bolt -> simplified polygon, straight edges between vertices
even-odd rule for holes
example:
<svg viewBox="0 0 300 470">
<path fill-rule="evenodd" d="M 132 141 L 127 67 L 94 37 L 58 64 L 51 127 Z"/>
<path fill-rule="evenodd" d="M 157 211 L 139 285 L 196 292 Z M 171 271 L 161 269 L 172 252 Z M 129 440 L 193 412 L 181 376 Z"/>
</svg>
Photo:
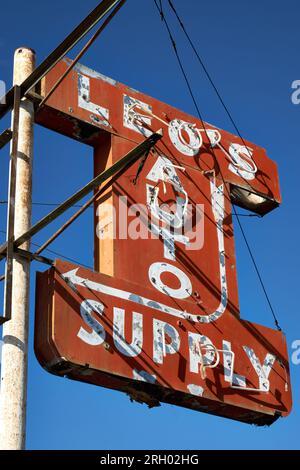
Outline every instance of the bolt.
<svg viewBox="0 0 300 470">
<path fill-rule="evenodd" d="M 104 343 L 104 346 L 105 350 L 109 351 L 111 348 L 109 344 L 108 343 Z"/>
</svg>

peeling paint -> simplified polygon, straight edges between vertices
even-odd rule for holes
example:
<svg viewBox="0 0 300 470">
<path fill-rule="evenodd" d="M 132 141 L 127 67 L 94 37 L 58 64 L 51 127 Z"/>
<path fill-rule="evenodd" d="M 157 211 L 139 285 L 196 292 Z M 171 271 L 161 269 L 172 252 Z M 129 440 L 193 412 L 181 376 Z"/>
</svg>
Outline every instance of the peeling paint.
<svg viewBox="0 0 300 470">
<path fill-rule="evenodd" d="M 138 124 L 138 122 L 143 123 L 147 126 L 151 126 L 152 121 L 151 117 L 145 116 L 141 114 L 142 110 L 146 110 L 144 111 L 152 113 L 152 107 L 145 103 L 135 98 L 131 97 L 127 95 L 124 95 L 123 100 L 123 123 L 124 127 L 135 131 L 147 137 L 148 137 L 152 134 L 151 130 L 147 129 L 142 125 Z M 134 105 L 138 106 L 136 111 Z"/>
<path fill-rule="evenodd" d="M 136 303 L 143 305 L 144 303 L 144 301 L 142 297 L 132 293 L 131 292 L 128 298 L 128 300 L 130 300 Z"/>
<path fill-rule="evenodd" d="M 122 194 L 127 194 L 136 201 L 147 202 L 154 220 L 147 217 L 152 241 L 133 243 L 130 238 L 113 237 L 111 253 L 116 253 L 113 278 L 97 272 L 101 243 L 96 239 L 96 269 L 94 273 L 80 267 L 81 278 L 74 266 L 58 260 L 56 265 L 75 290 L 77 299 L 54 269 L 44 276 L 44 286 L 39 293 L 37 312 L 42 326 L 36 349 L 47 366 L 51 354 L 61 354 L 54 372 L 68 377 L 124 391 L 134 399 L 144 403 L 149 398 L 192 408 L 244 420 L 266 422 L 275 420 L 274 410 L 289 410 L 291 398 L 284 392 L 289 370 L 284 371 L 277 360 L 274 364 L 266 349 L 268 344 L 287 362 L 284 340 L 279 333 L 258 325 L 254 328 L 239 317 L 234 253 L 234 246 L 230 202 L 224 193 L 227 185 L 233 197 L 233 188 L 244 184 L 239 173 L 233 174 L 228 167 L 235 157 L 229 150 L 230 143 L 238 139 L 222 130 L 220 135 L 227 157 L 217 148 L 215 162 L 207 145 L 199 154 L 203 132 L 199 120 L 143 94 L 137 94 L 121 84 L 111 83 L 103 76 L 81 66 L 64 81 L 67 93 L 53 96 L 47 107 L 39 112 L 43 124 L 95 147 L 95 174 L 103 167 L 101 145 L 110 146 L 113 161 L 145 138 L 148 124 L 155 130 L 162 124 L 164 132 L 163 139 L 143 162 L 144 166 L 136 185 L 131 185 L 135 171 L 125 173 L 120 184 Z M 270 178 L 267 186 L 253 178 L 254 190 L 279 200 L 276 171 L 255 148 L 255 161 L 262 164 L 260 170 Z M 193 211 L 187 218 L 196 230 L 186 231 L 191 240 L 177 239 L 172 236 L 173 228 L 181 226 L 188 200 Z M 196 223 L 195 208 L 205 204 L 206 211 L 202 221 L 207 243 L 201 247 L 192 242 L 194 233 L 203 229 Z M 182 272 L 189 278 L 191 286 L 179 302 L 167 286 L 178 287 Z M 59 64 L 60 68 L 45 78 L 44 93 L 65 69 L 66 64 Z M 101 103 L 110 113 L 111 128 L 103 126 L 104 119 L 99 110 L 92 107 Z M 255 386 L 263 380 L 268 384 L 269 376 L 272 389 L 265 395 L 257 387 L 252 394 L 247 385 Z M 91 306 L 89 300 L 79 312 L 78 296 L 102 301 Z M 156 270 L 155 283 L 149 284 L 149 265 Z M 87 138 L 81 128 L 94 129 L 95 135 Z M 209 129 L 211 141 L 217 147 L 217 133 Z M 85 363 L 89 363 L 94 372 L 86 378 Z M 210 366 L 216 369 L 205 376 L 205 368 Z M 77 87 L 80 91 L 80 110 L 77 101 Z M 170 268 L 179 268 L 176 279 Z M 224 338 L 228 338 L 227 347 L 221 346 Z M 169 213 L 164 204 L 173 205 Z M 81 338 L 76 335 L 81 325 Z M 167 223 L 173 227 L 167 232 Z M 225 176 L 222 183 L 220 172 Z"/>
<path fill-rule="evenodd" d="M 133 372 L 133 378 L 140 381 L 154 384 L 156 381 L 156 375 L 152 374 L 147 373 L 149 372 L 143 371 L 138 371 L 134 369 Z"/>
<path fill-rule="evenodd" d="M 97 292 L 101 292 L 105 294 L 134 302 L 138 299 L 139 304 L 143 303 L 144 305 L 167 314 L 177 317 L 185 319 L 190 319 L 191 321 L 203 323 L 210 323 L 212 317 L 208 315 L 199 316 L 201 315 L 192 315 L 185 311 L 179 310 L 159 302 L 153 301 L 153 299 L 149 299 L 141 296 L 136 296 L 132 293 L 103 284 L 84 279 L 76 274 L 79 268 L 78 268 L 62 275 L 67 282 L 70 282 L 74 285 L 81 285 L 89 288 Z M 219 315 L 216 314 L 215 319 L 219 319 Z"/>
<path fill-rule="evenodd" d="M 230 383 L 231 386 L 235 386 L 243 388 L 247 387 L 246 386 L 246 379 L 244 376 L 236 374 L 234 371 L 234 355 L 232 352 L 231 348 L 231 344 L 229 341 L 223 340 L 222 345 L 223 343 L 223 349 L 224 371 L 224 380 L 229 383 Z"/>
<path fill-rule="evenodd" d="M 233 173 L 242 178 L 246 180 L 251 180 L 255 179 L 256 171 L 257 173 L 257 168 L 252 158 L 253 154 L 253 150 L 245 145 L 241 145 L 236 143 L 232 143 L 229 148 L 229 154 L 233 162 L 229 164 L 229 170 Z M 246 157 L 241 156 L 245 155 Z"/>
<path fill-rule="evenodd" d="M 202 397 L 204 392 L 204 388 L 198 385 L 193 384 L 189 384 L 188 386 L 187 384 L 187 388 L 192 395 L 198 396 Z"/>
<path fill-rule="evenodd" d="M 115 80 L 91 69 L 81 64 L 77 63 L 74 67 L 74 69 L 77 73 L 85 75 L 91 78 L 93 78 L 98 79 L 107 83 L 108 83 L 113 86 L 117 86 L 118 82 Z"/>
<path fill-rule="evenodd" d="M 148 275 L 151 283 L 156 289 L 172 298 L 181 299 L 187 298 L 191 295 L 192 291 L 192 287 L 191 282 L 187 275 L 177 267 L 167 263 L 157 262 L 159 263 L 154 263 L 149 267 L 149 271 Z M 176 289 L 171 288 L 164 284 L 161 279 L 162 274 L 166 272 L 171 273 L 180 281 L 180 287 Z"/>
<path fill-rule="evenodd" d="M 94 104 L 90 100 L 90 82 L 89 78 L 84 75 L 78 74 L 78 106 L 92 113 L 90 116 L 91 119 L 94 124 L 99 124 L 107 126 L 110 126 L 109 119 L 109 110 L 99 105 Z"/>
<path fill-rule="evenodd" d="M 125 310 L 118 308 L 114 308 L 113 338 L 116 348 L 124 355 L 128 357 L 133 357 L 137 356 L 141 353 L 142 349 L 143 341 L 143 316 L 139 313 L 133 311 L 132 332 L 132 340 L 130 344 L 126 342 L 125 335 Z"/>
<path fill-rule="evenodd" d="M 104 306 L 101 302 L 93 300 L 84 300 L 81 304 L 80 308 L 80 312 L 81 316 L 84 321 L 92 330 L 91 332 L 86 331 L 82 326 L 77 335 L 81 340 L 90 345 L 93 346 L 102 344 L 105 340 L 106 335 L 105 330 L 99 321 L 92 317 L 92 312 L 96 312 L 100 315 L 102 315 L 104 310 Z"/>
<path fill-rule="evenodd" d="M 179 119 L 174 119 L 169 123 L 168 130 L 170 139 L 174 146 L 184 155 L 192 157 L 198 154 L 202 144 L 202 139 L 199 131 L 195 127 L 196 125 L 183 121 Z M 183 137 L 183 130 L 189 137 L 190 141 L 185 143 Z"/>
<path fill-rule="evenodd" d="M 147 193 L 147 203 L 150 208 L 152 213 L 156 218 L 165 222 L 171 227 L 179 228 L 183 226 L 188 204 L 188 196 L 176 172 L 174 165 L 167 157 L 160 155 L 151 169 L 146 178 L 147 179 L 155 183 L 162 181 L 166 184 L 167 183 L 171 184 L 176 192 L 176 210 L 172 213 L 165 211 L 161 209 L 158 202 L 159 190 L 156 186 L 146 185 Z"/>
<path fill-rule="evenodd" d="M 211 348 L 211 350 L 205 348 L 206 346 L 214 348 L 213 344 L 209 338 L 204 335 L 202 335 L 195 333 L 189 332 L 188 335 L 190 367 L 190 372 L 198 374 L 201 366 L 209 367 L 215 362 L 216 358 L 215 352 Z"/>
<path fill-rule="evenodd" d="M 276 357 L 269 353 L 266 356 L 262 366 L 253 349 L 247 346 L 242 346 L 247 355 L 259 379 L 259 389 L 262 391 L 269 391 L 269 386 L 270 386 L 268 378 L 274 364 Z"/>
<path fill-rule="evenodd" d="M 180 345 L 180 338 L 179 334 L 175 328 L 167 323 L 153 318 L 153 333 L 154 337 L 153 344 L 153 360 L 158 364 L 163 364 L 165 358 L 168 354 L 172 355 L 179 351 Z M 171 341 L 167 342 L 166 339 L 166 335 Z"/>
</svg>

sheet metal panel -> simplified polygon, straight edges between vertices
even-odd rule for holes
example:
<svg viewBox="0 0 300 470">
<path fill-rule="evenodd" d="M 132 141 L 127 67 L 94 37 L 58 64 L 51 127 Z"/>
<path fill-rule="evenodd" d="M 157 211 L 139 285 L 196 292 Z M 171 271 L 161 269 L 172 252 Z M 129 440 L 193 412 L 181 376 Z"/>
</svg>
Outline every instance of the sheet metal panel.
<svg viewBox="0 0 300 470">
<path fill-rule="evenodd" d="M 155 406 L 162 401 L 250 423 L 270 424 L 280 416 L 286 416 L 291 410 L 291 391 L 286 343 L 282 333 L 241 319 L 239 310 L 231 201 L 262 215 L 273 209 L 281 202 L 277 168 L 264 149 L 205 122 L 206 134 L 200 121 L 194 117 L 80 65 L 74 69 L 35 118 L 39 124 L 94 147 L 94 170 L 95 176 L 118 160 L 151 133 L 162 127 L 164 131 L 163 139 L 149 155 L 139 172 L 139 162 L 131 168 L 95 203 L 95 270 L 101 272 L 91 272 L 58 260 L 55 269 L 38 275 L 37 288 L 35 349 L 40 363 L 52 373 L 126 392 L 135 400 Z M 69 64 L 67 59 L 58 64 L 44 79 L 41 93 L 44 97 Z M 69 284 L 60 276 L 66 272 Z"/>
<path fill-rule="evenodd" d="M 138 284 L 96 273 L 57 259 L 54 269 L 38 274 L 35 334 L 35 351 L 40 362 L 49 372 L 77 380 L 126 392 L 132 399 L 155 406 L 161 401 L 249 423 L 261 425 L 270 424 L 281 415 L 287 415 L 291 407 L 291 398 L 287 352 L 283 334 L 265 327 L 242 320 L 229 313 L 214 324 L 202 324 L 159 311 L 154 305 L 161 303 L 172 305 L 163 294 Z M 247 387 L 259 388 L 259 371 L 245 351 L 250 347 L 261 365 L 271 353 L 275 358 L 268 376 L 270 386 L 269 392 L 256 392 L 233 388 L 228 379 L 228 353 L 220 353 L 220 361 L 216 368 L 205 368 L 205 378 L 201 373 L 197 354 L 196 335 L 209 339 L 218 349 L 231 349 L 235 354 L 234 365 L 234 381 L 241 384 L 244 376 Z M 184 300 L 179 300 L 181 311 L 188 310 L 196 314 L 197 308 Z M 165 352 L 159 334 L 163 325 L 165 335 Z"/>
<path fill-rule="evenodd" d="M 235 195 L 235 202 L 262 214 L 266 213 L 281 202 L 277 166 L 275 162 L 268 158 L 265 149 L 248 141 L 208 123 L 205 123 L 205 130 L 218 131 L 221 138 L 220 144 L 211 149 L 211 141 L 202 130 L 203 126 L 199 119 L 90 69 L 81 65 L 77 65 L 37 115 L 37 122 L 47 127 L 93 146 L 98 146 L 98 136 L 105 131 L 139 143 L 147 132 L 163 127 L 166 136 L 158 147 L 164 153 L 172 157 L 182 164 L 198 168 L 204 171 L 214 168 L 218 177 L 234 186 L 268 199 L 259 203 L 259 198 L 251 205 L 251 199 L 246 205 L 245 198 Z M 70 63 L 68 59 L 64 59 L 43 80 L 41 95 L 45 96 Z M 133 111 L 144 116 L 141 122 L 137 120 L 130 121 L 130 115 Z M 196 129 L 200 129 L 202 144 L 198 150 L 198 135 Z M 195 128 L 184 126 L 178 129 L 178 125 L 183 123 L 189 124 Z M 241 150 L 245 145 L 249 150 Z M 131 108 L 135 104 L 140 107 Z M 156 116 L 151 116 L 149 112 Z"/>
</svg>

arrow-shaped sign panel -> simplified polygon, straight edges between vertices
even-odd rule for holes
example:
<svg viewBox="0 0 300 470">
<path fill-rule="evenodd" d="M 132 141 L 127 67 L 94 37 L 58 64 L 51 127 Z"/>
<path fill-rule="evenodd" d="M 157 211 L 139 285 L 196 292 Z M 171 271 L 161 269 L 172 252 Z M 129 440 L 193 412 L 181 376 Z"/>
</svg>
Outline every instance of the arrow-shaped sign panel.
<svg viewBox="0 0 300 470">
<path fill-rule="evenodd" d="M 79 267 L 66 262 L 57 260 L 54 268 L 38 274 L 35 335 L 35 350 L 41 365 L 54 374 L 125 392 L 134 400 L 153 406 L 165 402 L 258 425 L 270 424 L 280 416 L 286 416 L 291 408 L 291 395 L 287 352 L 284 335 L 280 332 L 242 320 L 230 312 L 210 322 L 204 322 L 198 314 L 198 306 L 184 299 L 176 299 L 177 309 L 171 297 L 169 302 L 165 295 L 156 290 Z"/>
</svg>

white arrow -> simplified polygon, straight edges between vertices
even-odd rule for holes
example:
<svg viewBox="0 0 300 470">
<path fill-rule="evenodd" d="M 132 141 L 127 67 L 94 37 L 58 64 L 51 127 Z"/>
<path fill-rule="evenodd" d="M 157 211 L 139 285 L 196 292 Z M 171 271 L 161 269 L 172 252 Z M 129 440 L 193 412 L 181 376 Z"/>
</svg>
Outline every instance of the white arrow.
<svg viewBox="0 0 300 470">
<path fill-rule="evenodd" d="M 84 287 L 93 291 L 98 292 L 117 298 L 133 302 L 164 313 L 181 318 L 190 319 L 196 322 L 201 322 L 201 317 L 199 316 L 190 314 L 184 311 L 179 310 L 163 304 L 156 301 L 136 294 L 99 283 L 83 278 L 77 275 L 78 268 L 77 268 L 66 273 L 62 274 L 63 279 L 69 284 L 71 288 L 78 286 Z M 206 322 L 209 322 L 209 316 L 203 316 L 207 319 Z"/>
<path fill-rule="evenodd" d="M 217 187 L 212 181 L 211 184 L 212 202 L 216 223 L 219 249 L 220 265 L 221 297 L 221 301 L 217 310 L 209 315 L 197 315 L 188 313 L 188 312 L 176 309 L 156 301 L 136 294 L 112 287 L 83 278 L 77 275 L 78 268 L 72 270 L 62 275 L 65 280 L 72 288 L 76 290 L 76 286 L 81 286 L 89 289 L 93 291 L 98 292 L 121 299 L 130 301 L 173 316 L 186 319 L 200 323 L 210 323 L 219 319 L 223 314 L 226 308 L 227 302 L 227 289 L 224 246 L 224 237 L 222 225 L 224 216 L 224 186 Z"/>
</svg>

